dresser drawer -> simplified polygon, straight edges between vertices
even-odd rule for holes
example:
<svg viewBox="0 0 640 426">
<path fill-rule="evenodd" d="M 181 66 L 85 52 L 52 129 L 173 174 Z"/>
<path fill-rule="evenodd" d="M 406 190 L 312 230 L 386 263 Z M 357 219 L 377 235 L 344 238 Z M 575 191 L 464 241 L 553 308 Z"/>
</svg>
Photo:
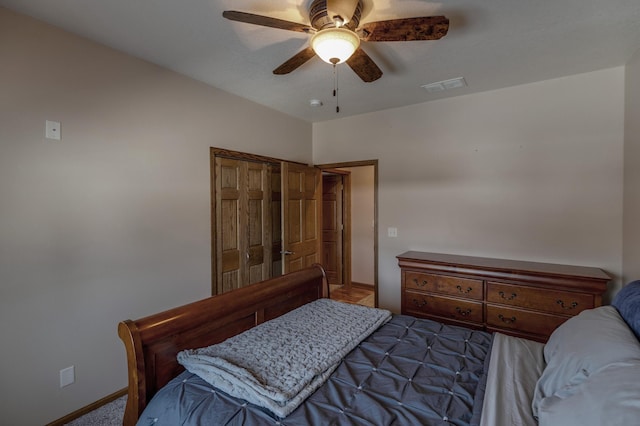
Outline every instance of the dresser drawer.
<svg viewBox="0 0 640 426">
<path fill-rule="evenodd" d="M 487 286 L 487 302 L 502 304 L 567 315 L 575 315 L 580 312 L 595 307 L 593 295 L 581 293 L 567 292 L 522 286 L 518 286 L 493 282 L 488 282 Z"/>
<path fill-rule="evenodd" d="M 405 288 L 409 290 L 413 289 L 428 292 L 433 292 L 479 300 L 483 300 L 483 281 L 449 276 L 424 273 L 409 271 L 405 271 Z"/>
<path fill-rule="evenodd" d="M 468 322 L 483 323 L 483 303 L 474 301 L 445 297 L 424 293 L 407 291 L 404 295 L 405 299 L 404 302 L 405 310 L 419 316 L 422 314 L 432 315 L 455 320 Z"/>
<path fill-rule="evenodd" d="M 488 328 L 499 328 L 545 336 L 549 336 L 557 327 L 568 319 L 567 317 L 539 312 L 520 310 L 503 306 L 487 305 L 486 321 Z"/>
</svg>

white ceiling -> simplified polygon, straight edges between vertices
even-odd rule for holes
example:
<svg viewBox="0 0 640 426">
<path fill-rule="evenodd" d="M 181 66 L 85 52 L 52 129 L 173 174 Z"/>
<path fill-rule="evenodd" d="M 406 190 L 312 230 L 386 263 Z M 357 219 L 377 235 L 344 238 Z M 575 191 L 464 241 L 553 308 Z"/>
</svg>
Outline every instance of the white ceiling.
<svg viewBox="0 0 640 426">
<path fill-rule="evenodd" d="M 362 23 L 403 17 L 445 15 L 450 19 L 449 34 L 437 41 L 390 42 L 363 43 L 362 47 L 384 72 L 383 78 L 371 83 L 364 83 L 345 65 L 338 66 L 340 114 L 335 111 L 332 67 L 316 57 L 289 75 L 275 76 L 271 71 L 306 46 L 310 37 L 305 34 L 229 21 L 222 17 L 223 10 L 238 10 L 308 24 L 307 8 L 310 0 L 1 0 L 0 5 L 45 21 L 74 33 L 275 109 L 310 122 L 323 121 L 438 99 L 522 84 L 623 65 L 640 46 L 640 0 L 451 0 L 441 3 L 418 0 L 364 0 Z M 421 85 L 463 76 L 469 86 L 435 94 L 422 90 Z M 323 107 L 310 107 L 310 99 L 321 99 Z"/>
</svg>

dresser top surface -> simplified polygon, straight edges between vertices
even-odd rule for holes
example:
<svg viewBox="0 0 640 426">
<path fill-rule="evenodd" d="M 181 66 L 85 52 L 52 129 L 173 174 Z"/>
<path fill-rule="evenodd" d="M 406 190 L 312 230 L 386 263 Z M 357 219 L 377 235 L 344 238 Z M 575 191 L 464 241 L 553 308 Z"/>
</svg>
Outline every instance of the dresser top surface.
<svg viewBox="0 0 640 426">
<path fill-rule="evenodd" d="M 413 251 L 409 251 L 397 256 L 400 261 L 404 261 L 445 265 L 458 266 L 464 266 L 488 270 L 505 271 L 526 271 L 536 273 L 569 276 L 574 276 L 598 280 L 611 280 L 611 277 L 601 269 L 594 267 L 577 266 L 526 261 L 499 259 L 470 256 Z"/>
</svg>

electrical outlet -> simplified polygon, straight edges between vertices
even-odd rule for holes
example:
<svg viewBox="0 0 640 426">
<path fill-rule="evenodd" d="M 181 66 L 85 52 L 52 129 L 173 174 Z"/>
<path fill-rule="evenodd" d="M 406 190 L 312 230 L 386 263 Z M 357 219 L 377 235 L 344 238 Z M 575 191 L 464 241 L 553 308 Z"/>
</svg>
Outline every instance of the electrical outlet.
<svg viewBox="0 0 640 426">
<path fill-rule="evenodd" d="M 59 374 L 60 382 L 60 388 L 62 388 L 69 385 L 74 383 L 75 381 L 75 374 L 74 367 L 73 365 L 64 369 L 60 370 Z"/>
</svg>

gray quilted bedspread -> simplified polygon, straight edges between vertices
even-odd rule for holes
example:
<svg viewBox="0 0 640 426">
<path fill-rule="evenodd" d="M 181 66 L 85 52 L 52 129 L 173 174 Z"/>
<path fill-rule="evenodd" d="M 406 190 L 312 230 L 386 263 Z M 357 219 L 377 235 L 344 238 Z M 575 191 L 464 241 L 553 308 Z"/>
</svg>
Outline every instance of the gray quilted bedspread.
<svg viewBox="0 0 640 426">
<path fill-rule="evenodd" d="M 326 382 L 287 417 L 281 418 L 266 410 L 239 398 L 235 398 L 209 384 L 196 375 L 186 371 L 174 379 L 156 394 L 139 419 L 139 425 L 340 425 L 369 425 L 373 426 L 396 425 L 475 425 L 479 422 L 484 393 L 484 383 L 492 341 L 492 334 L 396 314 L 390 321 L 383 325 L 358 345 L 345 357 Z"/>
<path fill-rule="evenodd" d="M 391 319 L 391 313 L 386 310 L 339 302 L 328 299 L 319 299 L 217 344 L 208 347 L 183 351 L 178 354 L 178 361 L 189 371 L 198 375 L 210 384 L 231 395 L 268 409 L 280 417 L 285 417 L 324 382 L 338 365 L 343 357 L 381 325 Z"/>
</svg>

